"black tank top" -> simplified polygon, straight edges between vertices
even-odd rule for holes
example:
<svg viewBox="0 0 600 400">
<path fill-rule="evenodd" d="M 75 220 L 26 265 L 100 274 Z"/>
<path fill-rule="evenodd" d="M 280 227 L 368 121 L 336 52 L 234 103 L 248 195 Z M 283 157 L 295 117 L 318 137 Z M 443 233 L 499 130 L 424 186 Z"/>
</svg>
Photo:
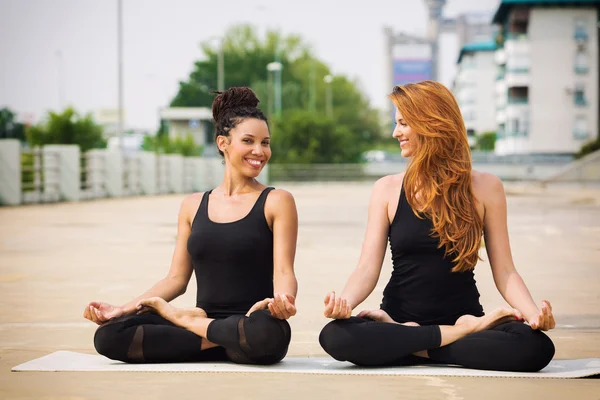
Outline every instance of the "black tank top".
<svg viewBox="0 0 600 400">
<path fill-rule="evenodd" d="M 205 193 L 193 222 L 190 236 L 187 242 L 187 249 L 191 257 L 197 282 L 197 299 L 196 306 L 204 309 L 211 318 L 222 318 L 233 315 L 244 314 L 258 301 L 268 297 L 273 297 L 273 234 L 267 223 L 264 212 L 265 203 L 268 193 L 275 188 L 265 188 L 249 213 L 242 219 L 226 223 L 215 223 L 208 218 L 208 206 L 210 191 Z"/>
<path fill-rule="evenodd" d="M 463 272 L 450 272 L 455 265 L 451 259 L 444 257 L 444 248 L 438 248 L 439 239 L 431 236 L 433 224 L 429 218 L 420 219 L 414 213 L 407 200 L 402 186 L 398 207 L 389 230 L 389 238 L 392 256 L 393 270 L 391 278 L 384 291 L 381 307 L 397 322 L 416 322 L 422 325 L 453 325 L 459 317 L 466 314 L 482 317 L 483 309 L 479 302 L 479 293 L 476 287 L 473 271 Z"/>
</svg>

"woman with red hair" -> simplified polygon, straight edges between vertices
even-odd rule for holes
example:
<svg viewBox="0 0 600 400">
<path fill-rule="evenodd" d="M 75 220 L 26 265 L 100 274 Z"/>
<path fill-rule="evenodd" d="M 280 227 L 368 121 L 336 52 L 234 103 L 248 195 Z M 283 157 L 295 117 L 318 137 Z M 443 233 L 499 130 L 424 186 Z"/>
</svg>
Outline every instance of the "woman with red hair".
<svg viewBox="0 0 600 400">
<path fill-rule="evenodd" d="M 506 200 L 502 182 L 496 176 L 472 170 L 470 148 L 459 108 L 451 92 L 438 82 L 426 81 L 395 87 L 389 97 L 396 107 L 396 125 L 392 136 L 399 141 L 402 155 L 411 159 L 406 172 L 381 178 L 374 186 L 370 203 L 367 229 L 359 262 L 341 294 L 329 293 L 325 299 L 325 316 L 335 319 L 323 328 L 318 340 L 325 351 L 336 359 L 366 366 L 403 365 L 427 362 L 455 364 L 470 368 L 511 371 L 539 371 L 549 363 L 554 355 L 554 344 L 543 332 L 555 327 L 550 302 L 543 300 L 539 309 L 513 263 L 508 238 Z M 473 274 L 483 235 L 495 283 L 500 293 L 510 305 L 484 315 Z M 380 309 L 362 311 L 354 318 L 351 311 L 365 300 L 373 290 L 379 277 L 389 237 L 394 271 L 384 291 Z"/>
</svg>

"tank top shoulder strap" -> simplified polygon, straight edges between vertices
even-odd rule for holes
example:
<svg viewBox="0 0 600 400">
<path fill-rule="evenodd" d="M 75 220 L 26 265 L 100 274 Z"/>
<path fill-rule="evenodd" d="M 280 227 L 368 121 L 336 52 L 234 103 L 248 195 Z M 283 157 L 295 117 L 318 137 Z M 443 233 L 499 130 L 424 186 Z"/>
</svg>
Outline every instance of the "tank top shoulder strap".
<svg viewBox="0 0 600 400">
<path fill-rule="evenodd" d="M 270 192 L 276 188 L 272 187 L 267 187 L 262 191 L 257 200 L 253 210 L 257 210 L 261 212 L 264 216 L 264 209 L 267 197 Z"/>
<path fill-rule="evenodd" d="M 400 217 L 402 206 L 405 201 L 405 199 L 404 184 L 402 184 L 399 198 L 397 207 L 396 212 L 393 219 L 391 224 L 389 225 L 391 226 L 395 224 L 396 224 Z"/>
<path fill-rule="evenodd" d="M 210 190 L 205 192 L 202 197 L 201 202 L 199 206 L 193 221 L 192 224 L 192 228 L 193 228 L 195 224 L 199 223 L 202 221 L 206 221 L 208 218 L 208 199 L 212 191 L 212 189 Z"/>
</svg>

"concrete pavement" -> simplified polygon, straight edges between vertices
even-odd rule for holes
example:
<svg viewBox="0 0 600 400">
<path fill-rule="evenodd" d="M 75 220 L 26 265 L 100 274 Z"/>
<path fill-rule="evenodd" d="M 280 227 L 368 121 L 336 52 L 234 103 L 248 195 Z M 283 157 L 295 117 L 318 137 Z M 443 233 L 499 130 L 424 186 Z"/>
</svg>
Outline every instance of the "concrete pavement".
<svg viewBox="0 0 600 400">
<path fill-rule="evenodd" d="M 439 399 L 493 398 L 600 399 L 600 380 L 540 380 L 473 378 L 338 376 L 319 376 L 264 374 L 97 373 L 10 373 L 12 366 L 60 349 L 92 353 L 94 325 L 81 318 L 83 307 L 92 300 L 122 303 L 144 291 L 167 272 L 175 241 L 177 212 L 183 195 L 173 195 L 0 208 L 0 398 L 12 399 L 197 398 L 251 399 L 288 398 L 406 398 Z M 558 325 L 550 334 L 557 347 L 556 358 L 600 357 L 600 189 L 569 186 L 543 188 L 507 184 L 510 240 L 516 265 L 538 302 L 544 297 L 552 302 Z M 299 209 L 300 225 L 296 270 L 300 285 L 297 304 L 300 313 L 290 321 L 294 332 L 289 356 L 324 356 L 317 340 L 318 332 L 327 321 L 322 315 L 322 299 L 329 290 L 340 291 L 358 259 L 364 232 L 371 185 L 364 183 L 338 184 L 291 184 L 277 185 L 293 192 Z M 476 275 L 484 307 L 488 310 L 503 303 L 494 286 L 488 264 L 484 261 L 477 266 Z M 361 308 L 377 307 L 391 270 L 388 251 L 378 287 Z M 193 306 L 195 295 L 192 278 L 190 289 L 174 303 L 181 306 Z"/>
</svg>

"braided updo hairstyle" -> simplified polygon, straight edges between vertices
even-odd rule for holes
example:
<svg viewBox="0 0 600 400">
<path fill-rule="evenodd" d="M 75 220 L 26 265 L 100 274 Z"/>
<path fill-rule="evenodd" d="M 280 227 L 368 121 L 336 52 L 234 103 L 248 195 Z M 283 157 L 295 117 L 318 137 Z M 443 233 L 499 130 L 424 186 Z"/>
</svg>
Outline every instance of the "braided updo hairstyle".
<svg viewBox="0 0 600 400">
<path fill-rule="evenodd" d="M 224 136 L 229 137 L 230 130 L 234 128 L 240 123 L 247 119 L 252 118 L 258 119 L 264 121 L 268 124 L 267 118 L 261 110 L 257 107 L 259 100 L 251 89 L 247 87 L 232 87 L 223 92 L 213 92 L 218 94 L 212 104 L 212 108 L 213 118 L 215 122 L 215 139 L 219 136 Z M 223 152 L 219 149 L 219 155 L 224 156 Z"/>
</svg>

